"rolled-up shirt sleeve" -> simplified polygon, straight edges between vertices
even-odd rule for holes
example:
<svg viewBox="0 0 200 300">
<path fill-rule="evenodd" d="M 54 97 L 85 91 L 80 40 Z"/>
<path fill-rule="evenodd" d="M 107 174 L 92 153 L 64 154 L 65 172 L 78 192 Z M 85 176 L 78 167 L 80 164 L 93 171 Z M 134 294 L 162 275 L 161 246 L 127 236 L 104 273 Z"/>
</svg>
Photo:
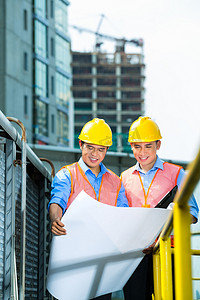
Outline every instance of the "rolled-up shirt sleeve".
<svg viewBox="0 0 200 300">
<path fill-rule="evenodd" d="M 51 188 L 51 199 L 48 206 L 48 210 L 52 203 L 56 203 L 57 204 L 63 209 L 63 213 L 64 213 L 67 207 L 68 200 L 71 192 L 71 177 L 69 171 L 65 168 L 63 168 L 57 173 L 53 180 Z"/>
<path fill-rule="evenodd" d="M 198 216 L 199 210 L 198 205 L 195 198 L 193 194 L 192 195 L 190 198 L 188 203 L 190 207 L 190 214 L 193 215 L 198 221 Z M 184 179 L 184 178 L 186 175 L 185 171 L 182 168 L 177 179 L 177 184 L 179 189 L 180 188 L 182 183 L 183 183 Z"/>
<path fill-rule="evenodd" d="M 123 185 L 123 183 L 121 183 L 121 187 L 118 195 L 117 202 L 117 207 L 128 207 L 129 205 L 128 206 L 128 201 L 125 194 L 125 189 Z"/>
</svg>

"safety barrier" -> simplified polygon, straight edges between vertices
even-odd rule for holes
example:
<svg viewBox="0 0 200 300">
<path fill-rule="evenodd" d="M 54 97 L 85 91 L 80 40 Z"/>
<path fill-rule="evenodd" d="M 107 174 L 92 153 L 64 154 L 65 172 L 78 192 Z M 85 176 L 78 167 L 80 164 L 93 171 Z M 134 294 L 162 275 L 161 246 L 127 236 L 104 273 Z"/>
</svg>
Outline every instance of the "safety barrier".
<svg viewBox="0 0 200 300">
<path fill-rule="evenodd" d="M 153 298 L 156 300 L 169 300 L 173 299 L 172 266 L 173 254 L 174 256 L 174 260 L 175 282 L 174 286 L 175 290 L 175 296 L 176 300 L 193 300 L 192 289 L 192 280 L 191 259 L 191 255 L 200 255 L 200 250 L 191 250 L 191 241 L 190 243 L 191 236 L 190 229 L 191 219 L 188 202 L 200 178 L 200 148 L 195 160 L 187 167 L 188 173 L 180 190 L 176 195 L 174 201 L 174 207 L 160 235 L 159 239 L 154 248 L 153 254 L 154 276 L 154 293 Z M 174 249 L 171 249 L 170 236 L 173 228 L 174 230 Z M 193 278 L 193 280 L 199 280 L 199 278 Z"/>
<path fill-rule="evenodd" d="M 47 213 L 47 204 L 49 199 L 52 176 L 38 157 L 34 153 L 26 143 L 26 136 L 24 128 L 20 121 L 14 118 L 6 118 L 0 110 L 0 212 L 0 229 L 1 233 L 0 238 L 0 299 L 11 299 L 15 300 L 32 299 L 52 299 L 46 289 L 46 278 L 49 249 L 51 238 Z M 21 126 L 22 130 L 22 138 L 11 123 L 14 122 Z"/>
</svg>

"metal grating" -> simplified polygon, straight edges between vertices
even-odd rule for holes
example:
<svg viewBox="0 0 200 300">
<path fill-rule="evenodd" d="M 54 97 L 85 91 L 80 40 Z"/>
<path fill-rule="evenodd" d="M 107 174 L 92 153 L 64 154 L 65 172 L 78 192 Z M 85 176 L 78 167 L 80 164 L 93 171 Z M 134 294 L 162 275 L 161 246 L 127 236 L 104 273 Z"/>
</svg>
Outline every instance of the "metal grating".
<svg viewBox="0 0 200 300">
<path fill-rule="evenodd" d="M 39 227 L 38 223 L 39 217 L 39 188 L 33 180 L 27 175 L 27 200 L 26 209 L 27 207 L 26 216 L 26 254 L 25 277 L 25 299 L 38 299 L 38 276 L 39 254 Z M 16 256 L 18 275 L 18 284 L 19 282 L 20 258 L 20 237 L 21 215 L 21 169 L 18 165 L 16 171 Z"/>
<path fill-rule="evenodd" d="M 28 299 L 46 300 L 52 298 L 46 291 L 47 259 L 49 252 L 50 239 L 46 238 L 50 235 L 47 231 L 48 223 L 46 207 L 49 195 L 51 176 L 40 160 L 28 146 L 23 144 L 20 136 L 0 110 L 0 207 L 0 300 L 15 299 L 19 299 L 19 296 Z M 26 213 L 21 210 L 22 195 L 26 187 Z M 25 240 L 22 248 L 21 241 L 21 233 L 23 233 Z M 26 225 L 26 234 L 24 234 L 24 225 Z M 26 214 L 26 222 L 22 219 Z M 25 256 L 24 253 L 24 243 L 25 241 Z M 26 182 L 22 179 L 26 178 Z"/>
<path fill-rule="evenodd" d="M 4 265 L 4 217 L 5 199 L 5 153 L 0 150 L 0 299 L 3 299 L 3 283 Z"/>
</svg>

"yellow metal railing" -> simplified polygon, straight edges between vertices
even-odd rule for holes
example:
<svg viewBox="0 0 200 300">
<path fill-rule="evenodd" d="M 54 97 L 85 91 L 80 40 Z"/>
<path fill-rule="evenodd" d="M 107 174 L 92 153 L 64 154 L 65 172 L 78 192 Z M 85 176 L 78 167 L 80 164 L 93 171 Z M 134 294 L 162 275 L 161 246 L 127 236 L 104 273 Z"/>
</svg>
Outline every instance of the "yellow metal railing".
<svg viewBox="0 0 200 300">
<path fill-rule="evenodd" d="M 191 255 L 200 255 L 200 250 L 191 250 L 191 245 L 190 240 L 191 236 L 190 229 L 191 219 L 188 202 L 200 178 L 200 149 L 194 161 L 187 167 L 188 173 L 180 190 L 176 195 L 174 201 L 174 207 L 160 235 L 160 237 L 154 248 L 153 254 L 154 274 L 154 292 L 153 299 L 158 300 L 169 300 L 173 299 L 172 282 L 172 270 L 171 255 L 174 251 L 175 286 L 175 294 L 176 300 L 193 300 L 192 291 L 192 282 L 191 259 Z M 173 251 L 170 246 L 170 235 L 174 227 L 174 242 L 175 246 Z M 198 278 L 193 278 L 193 280 L 198 280 Z"/>
</svg>

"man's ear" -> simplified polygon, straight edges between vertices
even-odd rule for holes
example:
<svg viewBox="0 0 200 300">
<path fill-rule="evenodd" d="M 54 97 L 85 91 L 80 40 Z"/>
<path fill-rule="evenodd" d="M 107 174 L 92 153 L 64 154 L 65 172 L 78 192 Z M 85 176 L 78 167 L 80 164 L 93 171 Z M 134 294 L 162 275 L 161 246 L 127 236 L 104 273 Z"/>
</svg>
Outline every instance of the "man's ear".
<svg viewBox="0 0 200 300">
<path fill-rule="evenodd" d="M 156 143 L 156 149 L 159 150 L 161 146 L 161 140 L 158 140 Z"/>
</svg>

